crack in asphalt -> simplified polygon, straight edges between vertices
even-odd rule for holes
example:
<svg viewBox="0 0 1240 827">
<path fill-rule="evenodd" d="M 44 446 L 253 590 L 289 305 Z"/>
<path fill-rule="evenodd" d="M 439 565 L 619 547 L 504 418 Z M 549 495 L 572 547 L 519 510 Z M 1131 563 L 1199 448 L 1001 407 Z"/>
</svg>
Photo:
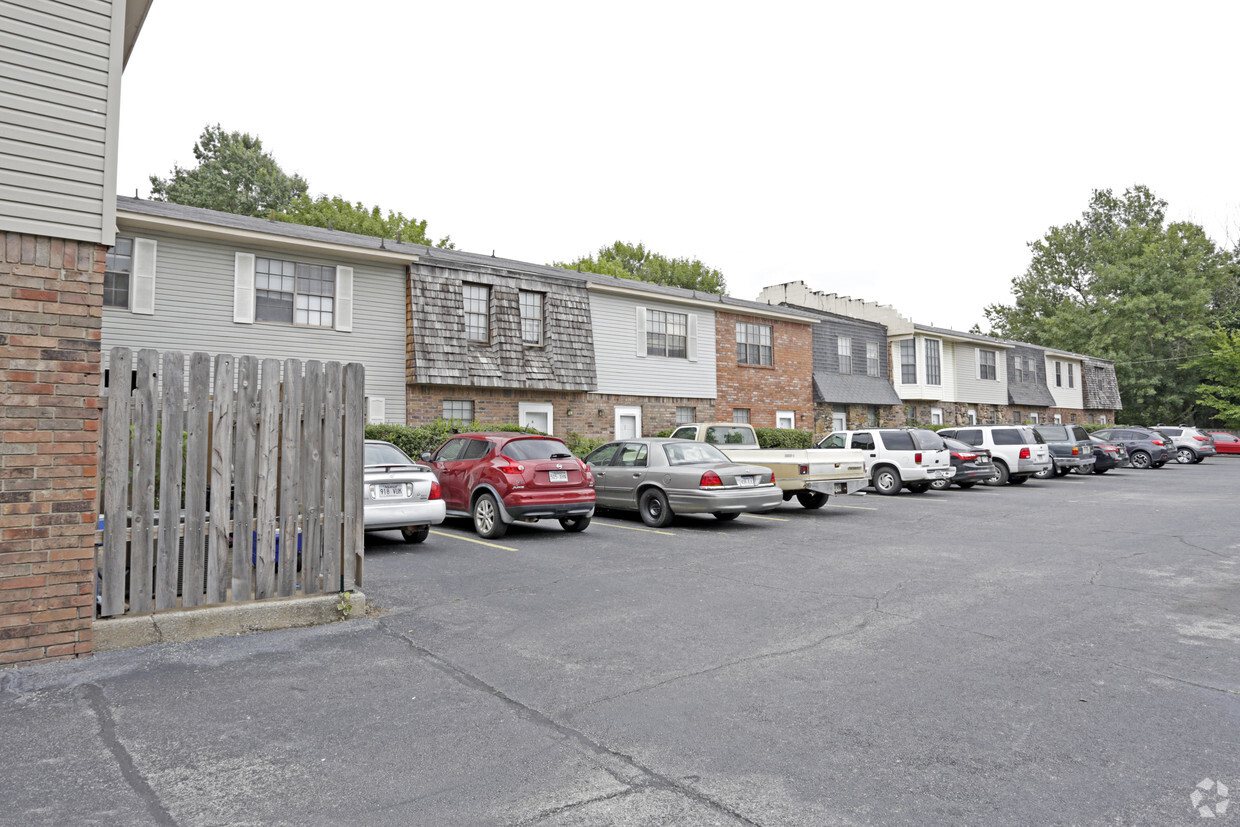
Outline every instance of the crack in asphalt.
<svg viewBox="0 0 1240 827">
<path fill-rule="evenodd" d="M 175 821 L 160 801 L 158 796 L 137 768 L 131 756 L 117 736 L 115 724 L 102 689 L 96 684 L 85 684 L 77 691 L 84 697 L 99 723 L 101 740 L 113 756 L 123 777 L 130 787 L 147 808 L 154 820 L 161 825 L 176 825 Z"/>
<path fill-rule="evenodd" d="M 1180 535 L 1173 535 L 1173 538 L 1180 541 L 1184 545 L 1200 550 L 1217 557 L 1227 559 L 1227 555 L 1209 548 L 1190 542 Z"/>
<path fill-rule="evenodd" d="M 519 717 L 552 731 L 599 759 L 617 761 L 636 772 L 642 780 L 636 781 L 625 778 L 603 764 L 598 766 L 619 783 L 630 789 L 645 787 L 668 790 L 690 798 L 746 825 L 760 826 L 721 802 L 682 784 L 640 763 L 634 757 L 609 748 L 593 740 L 580 731 L 558 722 L 545 713 L 515 699 L 471 673 L 420 645 L 405 633 L 396 631 L 388 626 L 386 622 L 380 621 L 378 625 L 387 634 L 404 642 L 427 663 L 464 686 L 492 697 L 514 710 Z"/>
<path fill-rule="evenodd" d="M 514 823 L 514 827 L 525 827 L 555 816 L 564 814 L 583 807 L 602 802 L 621 798 L 638 793 L 638 787 L 631 785 L 619 791 L 567 804 L 542 811 L 529 818 Z"/>
</svg>

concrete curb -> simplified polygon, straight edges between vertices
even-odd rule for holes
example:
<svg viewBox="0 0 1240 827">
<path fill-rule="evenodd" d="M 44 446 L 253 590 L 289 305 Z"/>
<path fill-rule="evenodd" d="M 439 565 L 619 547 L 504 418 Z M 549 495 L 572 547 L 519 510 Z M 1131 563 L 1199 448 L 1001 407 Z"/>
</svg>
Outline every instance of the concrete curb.
<svg viewBox="0 0 1240 827">
<path fill-rule="evenodd" d="M 355 590 L 351 594 L 352 610 L 346 619 L 336 607 L 342 601 L 339 594 L 327 594 L 310 597 L 294 597 L 239 604 L 220 605 L 201 608 L 174 610 L 139 616 L 98 619 L 93 624 L 93 651 L 100 652 L 164 643 L 179 642 L 264 631 L 324 624 L 364 616 L 366 599 L 363 593 Z"/>
</svg>

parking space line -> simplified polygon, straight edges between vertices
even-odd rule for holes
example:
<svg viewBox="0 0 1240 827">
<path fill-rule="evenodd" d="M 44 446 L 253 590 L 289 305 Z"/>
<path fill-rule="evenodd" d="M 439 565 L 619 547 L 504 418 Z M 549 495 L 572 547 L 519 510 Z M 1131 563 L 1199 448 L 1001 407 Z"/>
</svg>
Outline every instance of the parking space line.
<svg viewBox="0 0 1240 827">
<path fill-rule="evenodd" d="M 790 521 L 790 518 L 783 518 L 773 517 L 756 514 L 745 513 L 743 516 L 751 518 L 776 521 L 783 521 L 785 522 Z"/>
<path fill-rule="evenodd" d="M 437 536 L 461 540 L 502 550 L 513 551 L 517 551 L 518 549 L 511 547 L 496 544 L 454 533 L 450 533 L 436 530 L 432 530 L 431 533 Z"/>
<path fill-rule="evenodd" d="M 860 510 L 880 510 L 876 507 L 853 506 L 843 505 L 839 505 L 831 503 L 827 503 L 824 507 L 831 508 L 838 508 Z"/>
<path fill-rule="evenodd" d="M 644 528 L 633 526 L 601 522 L 596 519 L 592 521 L 591 525 L 604 526 L 614 528 L 660 534 L 668 536 L 676 536 L 675 532 L 661 531 L 663 530 Z"/>
</svg>

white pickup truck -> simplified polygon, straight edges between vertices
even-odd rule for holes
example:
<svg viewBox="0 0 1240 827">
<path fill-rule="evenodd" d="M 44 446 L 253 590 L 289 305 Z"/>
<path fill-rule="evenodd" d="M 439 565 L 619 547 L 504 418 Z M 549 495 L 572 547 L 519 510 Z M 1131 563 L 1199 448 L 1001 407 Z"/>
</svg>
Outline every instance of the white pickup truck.
<svg viewBox="0 0 1240 827">
<path fill-rule="evenodd" d="M 760 448 L 754 429 L 747 424 L 717 422 L 688 424 L 677 427 L 671 434 L 672 438 L 689 439 L 713 444 L 733 461 L 770 468 L 774 473 L 776 485 L 782 489 L 785 502 L 795 497 L 804 508 L 815 509 L 824 506 L 830 494 L 844 495 L 853 493 L 868 485 L 863 452 L 856 450 L 843 450 Z"/>
</svg>

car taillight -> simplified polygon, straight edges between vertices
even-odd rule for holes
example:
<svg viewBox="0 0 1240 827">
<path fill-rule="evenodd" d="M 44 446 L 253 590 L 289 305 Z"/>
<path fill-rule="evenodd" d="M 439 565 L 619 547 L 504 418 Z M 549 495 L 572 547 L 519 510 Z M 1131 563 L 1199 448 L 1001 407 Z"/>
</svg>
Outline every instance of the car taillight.
<svg viewBox="0 0 1240 827">
<path fill-rule="evenodd" d="M 1080 450 L 1079 446 L 1074 446 L 1072 449 L 1072 455 L 1074 456 L 1078 456 L 1080 452 Z"/>
<path fill-rule="evenodd" d="M 718 474 L 712 470 L 707 470 L 702 476 L 700 482 L 700 487 L 705 487 L 722 486 L 722 481 Z"/>
<path fill-rule="evenodd" d="M 923 457 L 922 453 L 918 452 L 915 455 L 915 464 L 921 464 Z"/>
<path fill-rule="evenodd" d="M 1102 446 L 1102 450 L 1105 452 L 1118 453 L 1118 448 L 1111 446 Z"/>
<path fill-rule="evenodd" d="M 974 453 L 954 452 L 951 455 L 955 458 L 963 461 L 967 461 L 976 459 L 978 455 Z"/>
<path fill-rule="evenodd" d="M 509 464 L 499 466 L 498 470 L 506 474 L 519 475 L 524 473 L 524 466 L 516 463 L 511 459 L 501 454 L 498 458 Z"/>
<path fill-rule="evenodd" d="M 436 481 L 432 481 L 430 489 L 429 500 L 435 500 L 442 499 L 442 490 L 440 484 Z"/>
<path fill-rule="evenodd" d="M 769 481 L 769 483 L 773 485 L 776 484 L 775 472 L 772 470 Z"/>
<path fill-rule="evenodd" d="M 1152 439 L 1151 441 L 1153 445 L 1160 446 L 1160 447 L 1165 445 L 1166 444 L 1162 441 L 1157 439 Z"/>
<path fill-rule="evenodd" d="M 1197 441 L 1206 442 L 1207 442 L 1211 440 L 1207 437 L 1199 436 L 1194 436 L 1193 439 Z"/>
<path fill-rule="evenodd" d="M 801 464 L 799 467 L 799 474 L 804 475 L 809 474 L 809 466 L 805 464 Z"/>
<path fill-rule="evenodd" d="M 1030 448 L 1024 447 L 1020 449 L 1019 455 L 1018 459 L 1030 459 L 1031 455 Z"/>
</svg>

